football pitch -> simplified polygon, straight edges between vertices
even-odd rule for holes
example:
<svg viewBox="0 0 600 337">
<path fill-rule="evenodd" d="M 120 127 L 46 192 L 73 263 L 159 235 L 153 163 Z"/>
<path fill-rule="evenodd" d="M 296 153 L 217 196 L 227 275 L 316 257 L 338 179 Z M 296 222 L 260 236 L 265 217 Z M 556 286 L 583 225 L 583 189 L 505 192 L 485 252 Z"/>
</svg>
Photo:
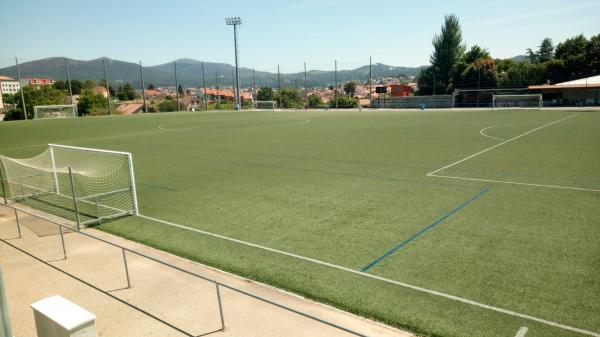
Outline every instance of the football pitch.
<svg viewBox="0 0 600 337">
<path fill-rule="evenodd" d="M 600 111 L 522 110 L 476 111 L 381 111 L 189 112 L 0 123 L 0 154 L 20 158 L 36 156 L 51 143 L 132 152 L 140 214 L 102 224 L 96 228 L 314 299 L 348 311 L 427 336 L 515 336 L 520 328 L 527 327 L 527 337 L 568 336 L 600 336 Z"/>
</svg>

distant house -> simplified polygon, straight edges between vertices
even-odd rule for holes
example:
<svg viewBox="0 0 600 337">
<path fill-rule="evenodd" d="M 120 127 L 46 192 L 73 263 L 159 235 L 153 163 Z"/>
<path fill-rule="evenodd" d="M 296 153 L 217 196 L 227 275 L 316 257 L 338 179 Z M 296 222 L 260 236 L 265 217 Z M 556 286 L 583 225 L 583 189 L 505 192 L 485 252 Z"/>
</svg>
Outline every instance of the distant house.
<svg viewBox="0 0 600 337">
<path fill-rule="evenodd" d="M 27 86 L 27 85 L 39 87 L 41 86 L 52 85 L 56 82 L 55 80 L 47 78 L 25 78 L 20 80 L 20 82 L 22 86 Z"/>
<path fill-rule="evenodd" d="M 405 84 L 391 84 L 390 86 L 390 90 L 391 96 L 396 97 L 402 97 L 411 96 L 413 93 L 413 87 L 409 85 Z"/>
<path fill-rule="evenodd" d="M 232 90 L 224 89 L 215 89 L 207 88 L 206 91 L 207 99 L 209 100 L 216 101 L 219 96 L 221 101 L 228 101 L 233 102 L 234 100 L 234 94 Z M 203 94 L 204 94 L 204 88 L 199 91 Z"/>
<path fill-rule="evenodd" d="M 102 86 L 95 86 L 92 90 L 93 93 L 98 95 L 99 94 L 105 97 L 106 98 L 108 98 L 108 92 L 106 88 Z"/>
<path fill-rule="evenodd" d="M 5 94 L 14 94 L 20 91 L 21 86 L 19 82 L 10 77 L 4 76 L 0 76 L 0 93 Z"/>
<path fill-rule="evenodd" d="M 126 104 L 122 104 L 118 105 L 116 109 L 118 113 L 125 115 L 128 115 L 136 113 L 142 112 L 144 107 L 143 103 L 124 103 Z"/>
<path fill-rule="evenodd" d="M 528 87 L 530 93 L 541 93 L 544 101 L 544 106 L 581 106 L 600 105 L 600 75 L 556 84 L 533 85 Z"/>
</svg>

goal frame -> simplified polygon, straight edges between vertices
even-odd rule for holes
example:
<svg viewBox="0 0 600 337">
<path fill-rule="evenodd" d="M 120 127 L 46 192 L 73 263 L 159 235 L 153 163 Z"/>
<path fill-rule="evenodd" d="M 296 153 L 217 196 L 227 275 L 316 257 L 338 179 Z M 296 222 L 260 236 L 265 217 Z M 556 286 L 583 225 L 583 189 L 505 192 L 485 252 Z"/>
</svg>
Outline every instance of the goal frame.
<svg viewBox="0 0 600 337">
<path fill-rule="evenodd" d="M 73 112 L 71 116 L 57 117 L 58 118 L 73 118 L 78 117 L 77 105 L 75 104 L 66 104 L 62 105 L 44 105 L 34 106 L 34 119 L 48 119 L 52 117 L 39 117 L 39 116 L 38 112 L 39 108 L 71 108 Z"/>
<path fill-rule="evenodd" d="M 56 193 L 60 193 L 57 176 L 56 166 L 54 158 L 54 148 L 61 148 L 82 151 L 96 152 L 103 153 L 111 154 L 122 155 L 126 156 L 128 163 L 128 168 L 130 179 L 130 187 L 132 195 L 132 202 L 135 215 L 139 215 L 137 195 L 133 165 L 133 161 L 132 154 L 128 152 L 116 151 L 92 148 L 81 147 L 65 145 L 55 144 L 48 144 L 50 152 L 50 157 L 53 170 L 53 174 L 55 178 L 55 185 Z"/>
<path fill-rule="evenodd" d="M 542 94 L 507 94 L 503 95 L 493 95 L 492 102 L 492 110 L 496 110 L 501 108 L 504 109 L 536 109 L 541 110 L 543 107 L 543 99 Z M 521 107 L 517 106 L 507 107 L 506 108 L 502 107 L 498 107 L 496 102 L 497 98 L 506 98 L 538 98 L 538 103 L 537 107 Z"/>
<path fill-rule="evenodd" d="M 253 101 L 253 109 L 256 110 L 273 110 L 273 111 L 277 109 L 277 101 Z M 257 108 L 257 105 L 260 103 L 272 104 L 272 108 L 262 109 Z"/>
<path fill-rule="evenodd" d="M 55 144 L 48 144 L 47 153 L 48 162 L 46 168 L 34 166 L 29 166 L 34 169 L 44 171 L 48 178 L 46 186 L 33 184 L 29 185 L 19 181 L 19 177 L 11 178 L 8 172 L 1 172 L 6 168 L 4 160 L 0 160 L 0 183 L 5 203 L 12 202 L 22 202 L 30 198 L 35 198 L 46 194 L 72 200 L 72 209 L 77 228 L 128 215 L 139 215 L 139 210 L 132 154 L 128 152 Z M 119 156 L 122 163 L 122 172 L 128 176 L 121 185 L 95 191 L 90 194 L 78 195 L 76 187 L 81 185 L 76 184 L 75 175 L 79 173 L 71 168 L 70 161 L 58 163 L 56 158 L 57 151 L 63 149 L 69 151 L 82 151 Z M 112 197 L 123 193 L 127 194 L 130 204 L 125 208 L 112 204 L 98 203 L 99 199 Z M 81 203 L 96 208 L 96 216 L 92 219 L 83 221 L 80 217 L 80 211 Z M 34 191 L 30 194 L 13 194 L 11 184 L 16 184 Z M 100 215 L 99 209 L 109 210 L 109 214 Z M 74 158 L 85 157 L 81 154 L 75 154 Z M 15 159 L 6 157 L 10 162 Z M 111 180 L 107 180 L 105 184 L 110 184 Z M 33 177 L 25 174 L 24 178 Z M 26 162 L 19 165 L 28 166 Z M 64 184 L 59 184 L 59 178 Z M 62 175 L 60 179 L 58 173 Z M 61 165 L 60 169 L 57 164 Z"/>
</svg>

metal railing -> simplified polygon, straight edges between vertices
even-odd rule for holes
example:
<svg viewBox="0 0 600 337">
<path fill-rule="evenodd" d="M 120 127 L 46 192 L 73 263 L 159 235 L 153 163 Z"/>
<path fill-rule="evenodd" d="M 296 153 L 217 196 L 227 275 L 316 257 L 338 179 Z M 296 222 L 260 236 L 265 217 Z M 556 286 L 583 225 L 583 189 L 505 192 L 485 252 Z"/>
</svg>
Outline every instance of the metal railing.
<svg viewBox="0 0 600 337">
<path fill-rule="evenodd" d="M 340 325 L 290 307 L 272 300 L 215 280 L 203 275 L 179 267 L 162 260 L 123 246 L 91 234 L 85 232 L 79 229 L 42 216 L 28 210 L 5 203 L 0 203 L 0 207 L 5 207 L 14 210 L 16 226 L 18 234 L 18 239 L 22 238 L 21 224 L 19 218 L 19 211 L 42 220 L 49 222 L 57 226 L 59 230 L 61 241 L 61 247 L 64 259 L 66 260 L 68 256 L 63 232 L 65 229 L 69 232 L 75 233 L 104 243 L 117 248 L 121 250 L 123 259 L 124 271 L 128 289 L 132 287 L 127 258 L 127 253 L 132 254 L 155 262 L 178 271 L 214 284 L 219 312 L 221 328 L 201 335 L 205 335 L 225 330 L 225 320 L 223 312 L 223 303 L 221 297 L 221 287 L 260 301 L 309 319 L 339 330 L 356 336 L 367 337 L 369 336 Z M 10 246 L 21 251 L 26 254 L 51 267 L 66 274 L 114 299 L 131 307 L 175 330 L 190 337 L 196 337 L 198 336 L 184 330 L 106 291 L 39 258 L 10 243 L 4 239 L 0 238 L 1 241 Z"/>
</svg>

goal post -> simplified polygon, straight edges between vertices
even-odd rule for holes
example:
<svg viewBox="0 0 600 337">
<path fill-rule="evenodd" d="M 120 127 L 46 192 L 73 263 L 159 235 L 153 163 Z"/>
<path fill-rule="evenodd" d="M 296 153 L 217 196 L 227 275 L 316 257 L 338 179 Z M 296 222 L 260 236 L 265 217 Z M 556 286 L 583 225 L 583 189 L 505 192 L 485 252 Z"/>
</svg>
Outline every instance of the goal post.
<svg viewBox="0 0 600 337">
<path fill-rule="evenodd" d="M 522 109 L 543 109 L 543 100 L 541 94 L 521 94 L 519 95 L 493 95 L 492 106 L 492 110 L 503 109 L 513 109 L 517 108 Z"/>
<path fill-rule="evenodd" d="M 47 149 L 39 155 L 31 158 L 19 159 L 0 156 L 0 166 L 4 198 L 10 202 L 18 202 L 33 208 L 71 220 L 76 221 L 78 226 L 92 224 L 118 217 L 139 214 L 132 157 L 132 153 L 53 144 L 49 144 Z"/>
<path fill-rule="evenodd" d="M 67 105 L 46 105 L 34 106 L 34 119 L 62 118 L 78 117 L 76 104 L 69 104 Z"/>
<path fill-rule="evenodd" d="M 258 110 L 275 110 L 277 107 L 277 101 L 254 101 L 253 104 L 253 109 Z"/>
</svg>

